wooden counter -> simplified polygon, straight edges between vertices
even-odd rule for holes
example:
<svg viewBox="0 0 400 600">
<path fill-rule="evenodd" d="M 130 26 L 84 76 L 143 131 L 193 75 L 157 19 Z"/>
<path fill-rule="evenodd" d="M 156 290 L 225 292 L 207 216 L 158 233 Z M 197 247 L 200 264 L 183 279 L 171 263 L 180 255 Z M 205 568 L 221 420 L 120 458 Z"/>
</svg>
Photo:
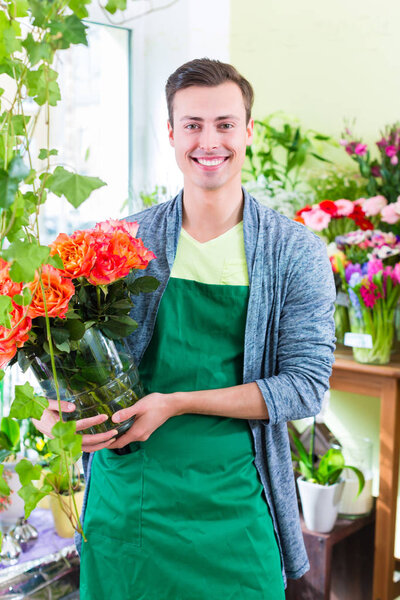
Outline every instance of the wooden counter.
<svg viewBox="0 0 400 600">
<path fill-rule="evenodd" d="M 351 351 L 344 350 L 336 352 L 336 358 L 330 383 L 331 389 L 365 395 L 376 396 L 380 399 L 380 441 L 379 464 L 379 496 L 377 500 L 374 559 L 373 594 L 373 600 L 392 600 L 400 595 L 400 581 L 395 584 L 393 578 L 397 560 L 394 557 L 399 465 L 400 440 L 400 356 L 396 356 L 392 362 L 385 366 L 361 364 L 353 360 Z"/>
</svg>

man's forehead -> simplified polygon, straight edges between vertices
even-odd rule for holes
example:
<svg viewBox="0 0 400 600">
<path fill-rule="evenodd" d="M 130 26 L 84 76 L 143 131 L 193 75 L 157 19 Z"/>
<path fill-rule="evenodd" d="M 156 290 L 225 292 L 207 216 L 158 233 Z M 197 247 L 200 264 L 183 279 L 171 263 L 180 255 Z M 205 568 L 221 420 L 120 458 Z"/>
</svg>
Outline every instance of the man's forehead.
<svg viewBox="0 0 400 600">
<path fill-rule="evenodd" d="M 208 119 L 219 120 L 225 118 L 232 118 L 241 119 L 245 110 L 244 102 L 241 90 L 234 82 L 226 82 L 217 86 L 192 86 L 177 91 L 175 95 L 173 104 L 174 112 L 179 119 L 189 118 Z"/>
</svg>

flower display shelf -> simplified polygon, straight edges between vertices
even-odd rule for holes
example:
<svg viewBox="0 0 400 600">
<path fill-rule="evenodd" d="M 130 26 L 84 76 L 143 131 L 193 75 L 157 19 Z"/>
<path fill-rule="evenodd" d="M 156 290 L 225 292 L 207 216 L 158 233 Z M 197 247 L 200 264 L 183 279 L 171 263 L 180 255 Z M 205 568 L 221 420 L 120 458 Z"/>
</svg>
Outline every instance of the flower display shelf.
<svg viewBox="0 0 400 600">
<path fill-rule="evenodd" d="M 336 353 L 332 376 L 330 382 L 330 387 L 335 390 L 378 397 L 380 401 L 380 437 L 379 460 L 379 495 L 377 499 L 376 513 L 373 588 L 373 600 L 392 600 L 400 595 L 400 582 L 394 582 L 394 573 L 398 564 L 394 556 L 395 540 L 400 444 L 400 355 L 395 355 L 390 363 L 386 365 L 379 365 L 361 364 L 354 361 L 350 350 L 344 350 Z"/>
</svg>

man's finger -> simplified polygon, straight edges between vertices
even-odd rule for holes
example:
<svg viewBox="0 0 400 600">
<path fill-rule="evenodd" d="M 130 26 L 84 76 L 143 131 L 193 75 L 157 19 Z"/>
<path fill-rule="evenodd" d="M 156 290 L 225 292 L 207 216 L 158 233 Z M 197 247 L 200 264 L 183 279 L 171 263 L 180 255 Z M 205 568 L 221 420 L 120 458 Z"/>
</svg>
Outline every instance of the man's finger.
<svg viewBox="0 0 400 600">
<path fill-rule="evenodd" d="M 100 414 L 93 417 L 82 419 L 76 421 L 76 431 L 80 431 L 86 429 L 90 427 L 104 423 L 108 418 L 108 416 L 104 414 Z"/>
<path fill-rule="evenodd" d="M 102 433 L 96 434 L 84 434 L 82 437 L 82 446 L 89 446 L 96 445 L 100 443 L 109 441 L 109 440 L 117 435 L 118 431 L 116 429 Z"/>
<path fill-rule="evenodd" d="M 75 405 L 72 403 L 65 401 L 60 401 L 61 407 L 62 412 L 73 412 L 75 409 Z M 58 411 L 59 409 L 58 401 L 54 400 L 48 399 L 49 404 L 48 408 L 51 410 Z"/>
<path fill-rule="evenodd" d="M 92 452 L 103 449 L 104 448 L 109 448 L 111 445 L 115 440 L 115 438 L 113 438 L 107 442 L 103 442 L 103 443 L 92 446 L 93 445 L 86 445 L 82 446 L 82 451 L 85 452 Z"/>
<path fill-rule="evenodd" d="M 112 421 L 116 423 L 122 422 L 127 420 L 133 416 L 138 414 L 138 410 L 136 404 L 132 406 L 115 412 L 112 416 Z"/>
</svg>

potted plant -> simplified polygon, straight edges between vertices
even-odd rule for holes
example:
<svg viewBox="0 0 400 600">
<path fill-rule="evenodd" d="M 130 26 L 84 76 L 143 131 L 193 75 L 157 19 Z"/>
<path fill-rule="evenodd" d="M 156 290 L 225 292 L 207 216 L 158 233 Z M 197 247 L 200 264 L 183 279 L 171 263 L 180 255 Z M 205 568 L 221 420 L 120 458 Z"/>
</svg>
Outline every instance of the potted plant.
<svg viewBox="0 0 400 600">
<path fill-rule="evenodd" d="M 343 483 L 340 478 L 344 469 L 350 469 L 356 474 L 359 483 L 358 496 L 365 485 L 364 475 L 358 468 L 345 464 L 342 452 L 339 448 L 331 448 L 316 460 L 314 453 L 315 429 L 315 419 L 314 421 L 308 452 L 297 435 L 291 429 L 290 431 L 297 453 L 292 452 L 292 460 L 298 465 L 295 469 L 300 475 L 297 481 L 305 524 L 309 530 L 324 533 L 331 531 L 337 519 L 339 504 L 343 489 Z"/>
<path fill-rule="evenodd" d="M 85 487 L 79 473 L 73 466 L 71 474 L 73 501 L 72 499 L 67 476 L 62 476 L 57 483 L 57 487 L 58 493 L 49 495 L 49 507 L 53 515 L 55 530 L 60 537 L 67 538 L 73 538 L 77 526 L 75 514 L 73 507 L 74 503 L 79 514 L 82 509 Z"/>
</svg>

